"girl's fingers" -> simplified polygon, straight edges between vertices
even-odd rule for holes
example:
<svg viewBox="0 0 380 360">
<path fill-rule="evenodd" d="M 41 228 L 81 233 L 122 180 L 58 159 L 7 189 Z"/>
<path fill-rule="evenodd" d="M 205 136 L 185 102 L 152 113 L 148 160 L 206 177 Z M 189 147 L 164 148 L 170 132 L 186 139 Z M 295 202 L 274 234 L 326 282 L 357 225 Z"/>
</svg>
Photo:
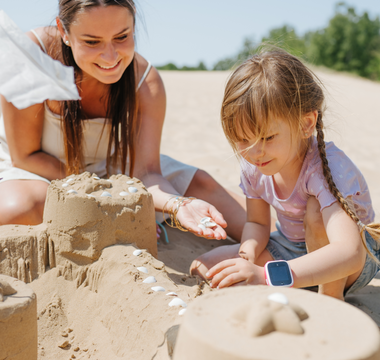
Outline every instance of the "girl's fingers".
<svg viewBox="0 0 380 360">
<path fill-rule="evenodd" d="M 230 267 L 234 265 L 235 265 L 236 259 L 228 259 L 223 261 L 222 261 L 217 264 L 208 270 L 207 274 L 205 275 L 209 278 L 212 278 L 217 274 L 222 271 L 226 268 Z"/>
<path fill-rule="evenodd" d="M 227 227 L 227 223 L 224 219 L 223 215 L 213 206 L 210 205 L 209 209 L 210 217 L 219 225 L 223 228 Z"/>
<path fill-rule="evenodd" d="M 219 289 L 236 285 L 244 285 L 246 279 L 240 274 L 236 268 L 234 272 L 229 275 L 221 280 L 218 286 Z"/>
</svg>

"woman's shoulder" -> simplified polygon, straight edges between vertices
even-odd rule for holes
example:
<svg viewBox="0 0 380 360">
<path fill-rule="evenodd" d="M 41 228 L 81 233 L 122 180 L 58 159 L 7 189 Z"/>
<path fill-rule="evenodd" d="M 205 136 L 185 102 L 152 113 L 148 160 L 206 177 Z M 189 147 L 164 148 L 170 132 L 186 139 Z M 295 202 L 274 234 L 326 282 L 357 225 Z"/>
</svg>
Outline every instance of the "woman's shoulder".
<svg viewBox="0 0 380 360">
<path fill-rule="evenodd" d="M 40 27 L 27 32 L 26 35 L 35 43 L 41 48 L 44 53 L 46 48 L 48 55 L 53 57 L 52 54 L 55 53 L 54 49 L 59 43 L 60 35 L 57 27 L 53 26 L 48 26 L 46 27 Z M 43 45 L 45 48 L 44 50 Z"/>
</svg>

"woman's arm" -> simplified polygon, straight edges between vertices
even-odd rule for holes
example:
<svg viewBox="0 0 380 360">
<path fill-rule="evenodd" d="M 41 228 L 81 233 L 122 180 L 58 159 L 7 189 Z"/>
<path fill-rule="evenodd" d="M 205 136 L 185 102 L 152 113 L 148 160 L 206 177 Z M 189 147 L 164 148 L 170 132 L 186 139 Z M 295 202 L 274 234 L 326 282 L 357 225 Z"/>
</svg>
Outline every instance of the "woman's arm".
<svg viewBox="0 0 380 360">
<path fill-rule="evenodd" d="M 179 194 L 169 182 L 162 176 L 160 164 L 160 144 L 166 108 L 166 95 L 163 83 L 156 69 L 152 68 L 147 77 L 141 86 L 138 92 L 140 127 L 139 135 L 136 144 L 136 155 L 134 175 L 141 180 L 153 195 L 156 210 L 161 211 L 172 195 Z M 211 205 L 201 200 L 195 200 L 185 206 L 181 206 L 177 216 L 183 226 L 189 229 L 193 232 L 208 237 L 214 237 L 218 239 L 226 237 L 226 233 L 221 226 L 225 227 L 226 224 L 221 214 Z M 208 229 L 204 231 L 200 230 L 197 225 L 200 219 L 205 216 L 210 216 L 220 225 L 214 230 Z M 142 67 L 140 74 L 146 68 L 147 62 L 140 55 L 136 54 L 137 65 Z"/>
<path fill-rule="evenodd" d="M 54 157 L 44 153 L 41 149 L 41 144 L 44 116 L 44 104 L 37 104 L 22 110 L 17 109 L 12 103 L 7 102 L 3 96 L 1 96 L 1 105 L 3 114 L 6 137 L 13 166 L 26 170 L 51 180 L 65 177 L 65 168 L 63 164 Z"/>
<path fill-rule="evenodd" d="M 268 203 L 261 199 L 251 199 L 247 198 L 247 221 L 244 227 L 241 241 L 241 245 L 239 250 L 239 254 L 241 257 L 254 263 L 266 247 L 269 241 L 271 221 L 270 211 L 270 207 Z"/>
</svg>

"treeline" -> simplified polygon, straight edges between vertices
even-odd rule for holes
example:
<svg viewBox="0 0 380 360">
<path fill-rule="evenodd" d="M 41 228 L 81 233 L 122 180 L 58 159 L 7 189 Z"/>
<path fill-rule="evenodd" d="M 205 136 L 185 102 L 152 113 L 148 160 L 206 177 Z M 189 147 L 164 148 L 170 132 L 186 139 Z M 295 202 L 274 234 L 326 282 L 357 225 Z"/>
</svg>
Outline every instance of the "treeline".
<svg viewBox="0 0 380 360">
<path fill-rule="evenodd" d="M 366 11 L 360 15 L 356 13 L 355 9 L 341 2 L 336 5 L 335 13 L 326 28 L 301 35 L 297 34 L 294 28 L 287 25 L 271 30 L 267 36 L 261 39 L 260 43 L 256 43 L 250 38 L 245 39 L 241 50 L 237 55 L 220 60 L 214 65 L 212 70 L 228 70 L 234 68 L 246 59 L 256 53 L 260 47 L 264 44 L 280 47 L 312 64 L 325 66 L 334 70 L 350 72 L 374 80 L 380 80 L 380 21 L 378 16 L 372 20 Z"/>
<path fill-rule="evenodd" d="M 202 61 L 200 62 L 199 62 L 198 66 L 194 67 L 186 66 L 181 67 L 177 67 L 174 63 L 169 63 L 165 65 L 161 66 L 157 66 L 155 67 L 159 70 L 168 70 L 187 71 L 206 71 L 208 70 L 204 63 Z"/>
</svg>

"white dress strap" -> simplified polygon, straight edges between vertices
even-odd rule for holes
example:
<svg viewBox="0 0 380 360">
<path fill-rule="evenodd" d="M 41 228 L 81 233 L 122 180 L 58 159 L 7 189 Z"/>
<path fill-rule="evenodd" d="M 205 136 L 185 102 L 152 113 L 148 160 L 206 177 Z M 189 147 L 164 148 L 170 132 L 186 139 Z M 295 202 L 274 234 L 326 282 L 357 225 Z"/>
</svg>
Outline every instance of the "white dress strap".
<svg viewBox="0 0 380 360">
<path fill-rule="evenodd" d="M 140 80 L 136 89 L 136 91 L 138 91 L 148 74 L 152 66 L 150 62 L 148 60 L 148 65 L 141 79 Z"/>
<path fill-rule="evenodd" d="M 39 35 L 38 35 L 34 29 L 30 30 L 35 36 L 39 42 L 44 52 L 47 53 L 47 50 Z"/>
</svg>

